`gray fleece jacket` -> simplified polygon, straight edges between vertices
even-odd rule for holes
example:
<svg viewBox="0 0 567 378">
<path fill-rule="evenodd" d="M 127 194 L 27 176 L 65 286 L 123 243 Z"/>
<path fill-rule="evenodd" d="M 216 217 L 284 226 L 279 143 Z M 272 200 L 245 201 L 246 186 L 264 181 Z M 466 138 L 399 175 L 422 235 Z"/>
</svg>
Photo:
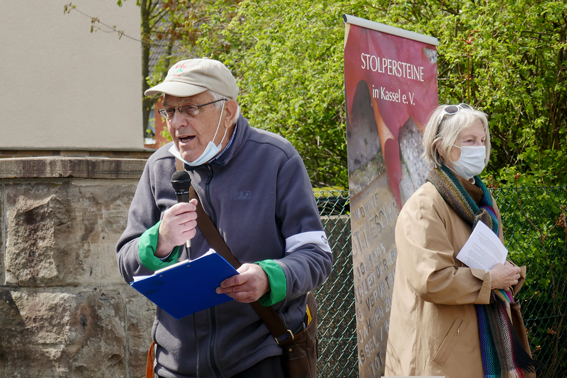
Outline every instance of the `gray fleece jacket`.
<svg viewBox="0 0 567 378">
<path fill-rule="evenodd" d="M 251 127 L 241 115 L 233 141 L 217 159 L 198 167 L 185 166 L 202 204 L 232 252 L 241 263 L 252 263 L 272 258 L 283 270 L 286 280 L 286 297 L 274 307 L 289 329 L 296 330 L 301 326 L 305 312 L 305 293 L 321 285 L 332 271 L 332 255 L 319 216 L 311 185 L 302 159 L 290 143 L 277 135 Z M 152 333 L 153 338 L 158 346 L 156 356 L 157 363 L 156 372 L 164 376 L 181 378 L 196 377 L 197 354 L 199 354 L 199 377 L 229 377 L 250 367 L 265 358 L 281 354 L 281 349 L 250 305 L 232 300 L 190 316 L 177 320 L 158 307 Z M 132 282 L 133 276 L 152 274 L 141 264 L 138 250 L 138 242 L 141 235 L 160 220 L 164 211 L 177 202 L 170 178 L 175 171 L 175 159 L 169 151 L 170 143 L 154 153 L 148 160 L 130 208 L 127 227 L 117 245 L 117 258 L 120 271 L 126 282 Z M 198 229 L 189 251 L 182 245 L 179 260 L 199 257 L 209 250 L 209 245 Z M 195 320 L 196 330 L 192 327 Z"/>
</svg>

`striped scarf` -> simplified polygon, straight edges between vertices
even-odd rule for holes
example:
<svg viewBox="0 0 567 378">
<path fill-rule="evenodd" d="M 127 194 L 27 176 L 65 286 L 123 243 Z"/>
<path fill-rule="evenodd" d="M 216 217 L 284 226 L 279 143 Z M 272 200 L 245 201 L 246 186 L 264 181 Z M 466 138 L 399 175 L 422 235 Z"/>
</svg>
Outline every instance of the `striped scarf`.
<svg viewBox="0 0 567 378">
<path fill-rule="evenodd" d="M 476 305 L 484 378 L 511 377 L 524 378 L 524 372 L 533 372 L 536 364 L 523 347 L 516 333 L 508 316 L 510 305 L 514 300 L 511 293 L 507 291 L 494 289 L 491 293 L 491 299 L 489 305 Z M 432 183 L 451 208 L 466 222 L 474 229 L 479 221 L 485 223 L 498 236 L 499 224 L 489 192 L 478 176 L 474 177 L 476 186 L 482 190 L 483 194 L 480 205 L 477 205 L 463 187 L 455 176 L 445 165 L 433 170 L 426 180 Z"/>
</svg>

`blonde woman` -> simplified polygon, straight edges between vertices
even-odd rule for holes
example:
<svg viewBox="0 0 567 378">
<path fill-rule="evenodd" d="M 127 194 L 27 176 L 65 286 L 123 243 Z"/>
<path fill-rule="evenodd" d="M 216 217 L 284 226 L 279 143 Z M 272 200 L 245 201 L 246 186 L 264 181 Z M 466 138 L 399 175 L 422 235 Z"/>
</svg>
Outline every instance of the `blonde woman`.
<svg viewBox="0 0 567 378">
<path fill-rule="evenodd" d="M 455 258 L 478 222 L 483 222 L 503 240 L 500 214 L 493 198 L 478 176 L 490 159 L 490 135 L 485 114 L 465 104 L 439 106 L 432 115 L 426 126 L 423 139 L 425 157 L 433 169 L 426 182 L 406 203 L 400 213 L 396 227 L 396 242 L 398 253 L 386 362 L 385 376 L 444 376 L 448 378 L 523 377 L 535 370 L 529 347 L 525 348 L 519 340 L 510 321 L 510 303 L 525 280 L 525 267 L 520 268 L 510 262 L 495 265 L 490 271 L 469 268 Z"/>
</svg>

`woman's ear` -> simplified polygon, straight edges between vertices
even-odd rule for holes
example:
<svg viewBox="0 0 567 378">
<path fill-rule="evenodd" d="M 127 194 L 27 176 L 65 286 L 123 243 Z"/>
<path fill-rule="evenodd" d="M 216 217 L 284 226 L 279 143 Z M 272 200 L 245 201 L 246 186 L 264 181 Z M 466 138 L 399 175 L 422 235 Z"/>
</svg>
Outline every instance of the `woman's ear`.
<svg viewBox="0 0 567 378">
<path fill-rule="evenodd" d="M 439 160 L 442 162 L 444 162 L 443 153 L 441 152 L 440 141 L 436 141 L 438 142 L 435 142 L 435 148 L 439 156 Z"/>
</svg>

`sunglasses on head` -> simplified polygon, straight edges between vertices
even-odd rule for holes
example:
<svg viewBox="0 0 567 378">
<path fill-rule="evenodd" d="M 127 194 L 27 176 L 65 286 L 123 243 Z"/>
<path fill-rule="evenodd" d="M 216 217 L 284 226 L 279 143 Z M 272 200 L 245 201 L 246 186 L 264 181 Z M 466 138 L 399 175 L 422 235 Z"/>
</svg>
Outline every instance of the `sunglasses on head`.
<svg viewBox="0 0 567 378">
<path fill-rule="evenodd" d="M 438 124 L 438 128 L 447 115 L 454 115 L 458 113 L 461 109 L 468 109 L 473 110 L 473 108 L 467 104 L 465 103 L 461 103 L 457 105 L 448 105 L 443 108 L 442 113 Z"/>
</svg>

